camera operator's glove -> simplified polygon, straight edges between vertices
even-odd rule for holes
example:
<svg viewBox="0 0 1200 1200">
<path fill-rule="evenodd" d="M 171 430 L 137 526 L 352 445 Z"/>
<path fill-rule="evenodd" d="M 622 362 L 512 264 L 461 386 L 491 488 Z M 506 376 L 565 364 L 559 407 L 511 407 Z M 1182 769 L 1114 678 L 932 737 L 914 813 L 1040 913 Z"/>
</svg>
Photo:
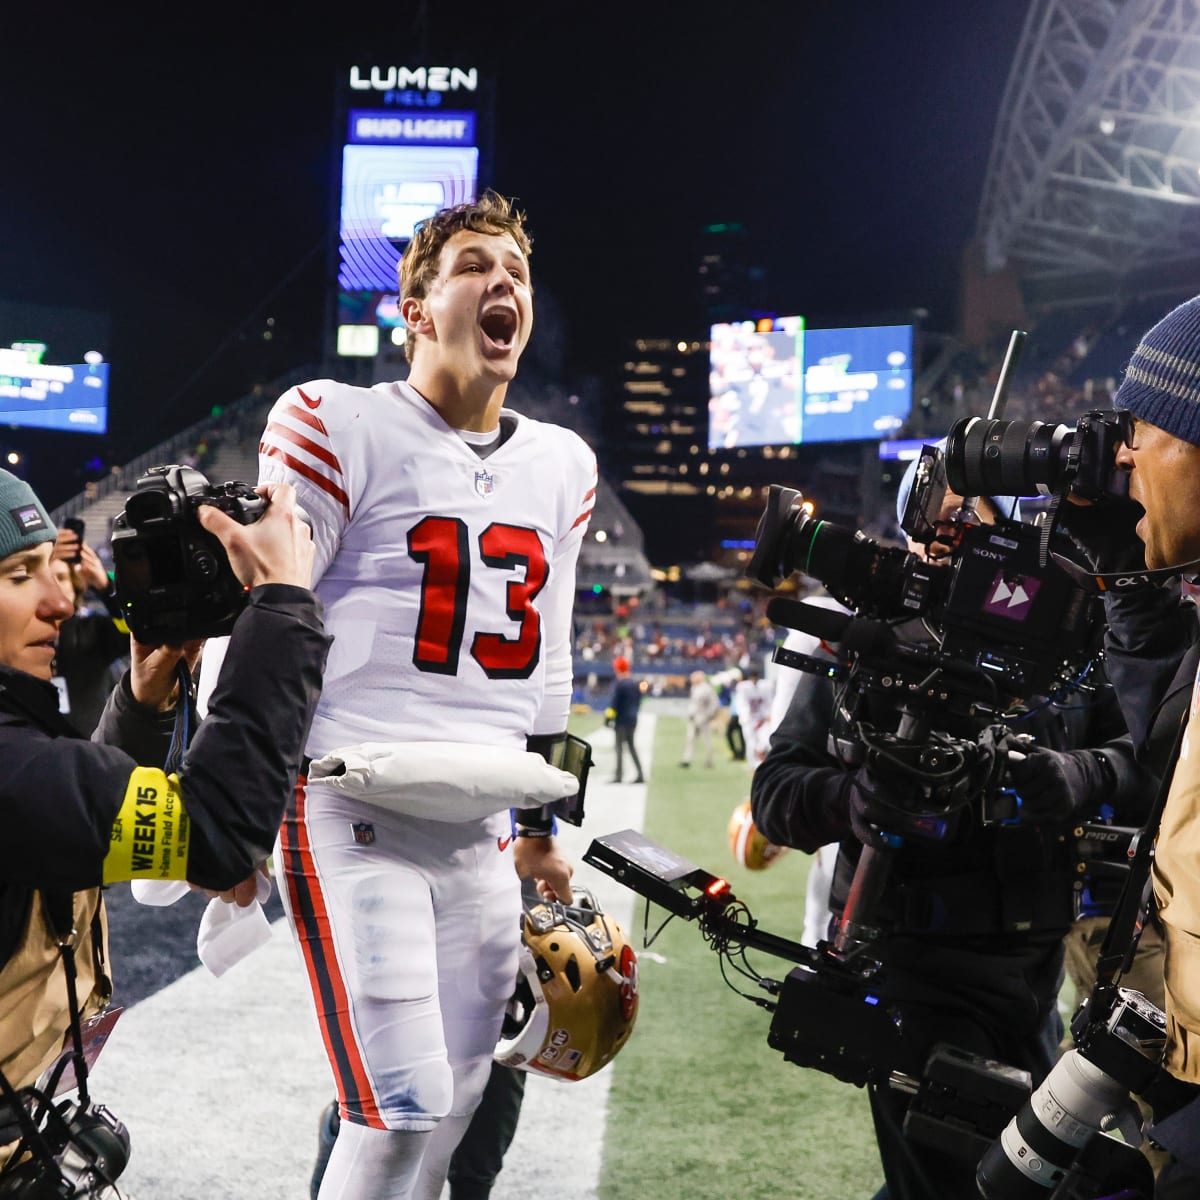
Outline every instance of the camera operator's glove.
<svg viewBox="0 0 1200 1200">
<path fill-rule="evenodd" d="M 1059 526 L 1087 558 L 1095 572 L 1142 571 L 1146 569 L 1143 544 L 1136 533 L 1136 525 L 1143 511 L 1139 505 L 1132 503 L 1110 504 L 1080 504 L 1065 502 L 1059 510 Z"/>
<path fill-rule="evenodd" d="M 1115 787 L 1115 777 L 1100 753 L 1091 750 L 1057 751 L 1014 739 L 1009 744 L 1007 754 L 1007 774 L 1009 783 L 1021 799 L 1021 820 L 1053 822 L 1067 820 L 1079 809 L 1103 798 L 1105 793 Z"/>
<path fill-rule="evenodd" d="M 855 837 L 865 846 L 879 847 L 881 843 L 879 831 L 892 832 L 904 827 L 904 814 L 913 807 L 917 790 L 915 784 L 885 777 L 863 765 L 852 775 L 847 793 L 849 823 Z"/>
</svg>

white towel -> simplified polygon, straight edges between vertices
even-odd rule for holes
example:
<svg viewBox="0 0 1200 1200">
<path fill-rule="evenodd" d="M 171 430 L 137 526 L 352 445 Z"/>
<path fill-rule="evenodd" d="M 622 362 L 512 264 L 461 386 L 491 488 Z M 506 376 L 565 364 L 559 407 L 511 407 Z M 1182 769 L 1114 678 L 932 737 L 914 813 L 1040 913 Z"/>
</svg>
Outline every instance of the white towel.
<svg viewBox="0 0 1200 1200">
<path fill-rule="evenodd" d="M 512 808 L 521 809 L 540 806 L 575 794 L 579 790 L 576 777 L 547 763 L 540 755 L 529 751 L 467 743 L 425 742 L 417 743 L 362 743 L 333 751 L 310 763 L 308 783 L 331 788 L 348 796 L 404 814 L 453 823 L 466 822 Z"/>
<path fill-rule="evenodd" d="M 272 888 L 271 880 L 262 870 L 256 873 L 256 899 L 245 907 L 216 898 L 210 900 L 203 913 L 197 935 L 197 954 L 203 964 L 217 977 L 270 939 L 271 929 L 262 906 L 270 896 Z M 130 886 L 136 902 L 152 906 L 166 906 L 176 902 L 191 889 L 187 883 L 180 881 L 136 880 Z"/>
</svg>

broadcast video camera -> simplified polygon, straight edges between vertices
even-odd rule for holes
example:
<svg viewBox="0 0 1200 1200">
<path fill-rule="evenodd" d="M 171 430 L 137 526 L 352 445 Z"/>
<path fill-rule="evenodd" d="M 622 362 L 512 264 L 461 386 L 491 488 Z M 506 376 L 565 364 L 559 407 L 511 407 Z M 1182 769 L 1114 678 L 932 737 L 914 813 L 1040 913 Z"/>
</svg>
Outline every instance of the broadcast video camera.
<svg viewBox="0 0 1200 1200">
<path fill-rule="evenodd" d="M 187 640 L 227 635 L 247 602 L 246 590 L 235 575 L 221 542 L 201 526 L 196 515 L 200 505 L 213 505 L 245 526 L 260 519 L 268 502 L 243 482 L 227 482 L 213 486 L 200 471 L 186 466 L 166 465 L 151 468 L 137 480 L 136 491 L 128 497 L 123 510 L 114 520 L 111 540 L 117 596 L 125 619 L 136 638 L 147 645 L 179 644 Z"/>
<path fill-rule="evenodd" d="M 886 883 L 891 856 L 903 838 L 950 839 L 970 809 L 981 824 L 1008 822 L 1018 816 L 1018 797 L 1006 784 L 1000 744 L 1012 746 L 1007 727 L 1033 703 L 1092 686 L 1086 681 L 1103 631 L 1099 605 L 1053 563 L 1042 565 L 1039 529 L 999 514 L 995 524 L 982 524 L 966 500 L 949 523 L 943 518 L 948 484 L 940 449 L 926 445 L 918 461 L 901 523 L 914 542 L 949 546 L 945 561 L 937 562 L 808 515 L 800 492 L 779 486 L 771 487 L 747 575 L 773 589 L 797 569 L 820 581 L 851 615 L 776 597 L 767 604 L 769 619 L 839 645 L 837 662 L 776 650 L 775 662 L 829 677 L 838 683 L 830 741 L 831 752 L 848 769 L 864 765 L 908 786 L 895 789 L 908 806 L 895 812 L 876 845 L 864 847 L 834 945 L 838 954 L 855 954 L 878 936 L 873 911 Z"/>
</svg>

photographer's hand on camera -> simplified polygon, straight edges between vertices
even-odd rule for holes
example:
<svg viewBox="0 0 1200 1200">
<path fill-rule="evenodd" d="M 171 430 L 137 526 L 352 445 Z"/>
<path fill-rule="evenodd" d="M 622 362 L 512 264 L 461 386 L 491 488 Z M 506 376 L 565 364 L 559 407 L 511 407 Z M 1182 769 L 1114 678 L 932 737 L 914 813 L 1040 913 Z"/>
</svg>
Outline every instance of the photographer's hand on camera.
<svg viewBox="0 0 1200 1200">
<path fill-rule="evenodd" d="M 847 790 L 847 813 L 849 824 L 855 838 L 865 846 L 880 847 L 883 843 L 881 833 L 900 833 L 905 825 L 905 815 L 918 802 L 917 789 L 911 781 L 893 778 L 863 765 L 852 775 Z"/>
<path fill-rule="evenodd" d="M 1095 504 L 1068 493 L 1065 503 L 1059 508 L 1059 526 L 1087 558 L 1093 570 L 1099 573 L 1125 571 L 1136 572 L 1146 570 L 1144 547 L 1136 533 L 1136 525 L 1142 514 L 1141 507 L 1133 503 Z"/>
<path fill-rule="evenodd" d="M 1054 823 L 1070 819 L 1075 812 L 1100 803 L 1115 787 L 1114 772 L 1102 755 L 1092 750 L 1058 751 L 1039 746 L 1030 741 L 1014 738 L 1009 741 L 1007 751 L 1007 781 L 1020 797 L 1020 818 L 1025 821 Z"/>
<path fill-rule="evenodd" d="M 251 525 L 242 525 L 208 503 L 197 508 L 197 518 L 203 527 L 219 539 L 227 552 L 232 567 L 239 580 L 248 588 L 270 583 L 288 584 L 305 588 L 310 585 L 315 551 L 310 530 L 297 511 L 294 488 L 287 484 L 267 484 L 256 487 L 255 492 L 270 502 L 263 516 Z"/>
<path fill-rule="evenodd" d="M 177 667 L 180 661 L 185 661 L 190 674 L 194 674 L 204 640 L 189 641 L 180 646 L 147 646 L 131 637 L 130 688 L 134 699 L 144 706 L 157 712 L 167 712 L 174 708 L 178 700 L 179 689 Z"/>
</svg>

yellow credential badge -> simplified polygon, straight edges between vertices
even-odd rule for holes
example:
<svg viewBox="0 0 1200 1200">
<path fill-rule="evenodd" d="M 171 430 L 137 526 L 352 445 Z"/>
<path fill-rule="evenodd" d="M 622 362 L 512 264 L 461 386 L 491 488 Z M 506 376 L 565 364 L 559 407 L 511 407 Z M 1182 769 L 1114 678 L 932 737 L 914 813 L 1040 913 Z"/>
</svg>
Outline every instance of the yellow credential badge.
<svg viewBox="0 0 1200 1200">
<path fill-rule="evenodd" d="M 126 793 L 112 829 L 110 848 L 103 865 L 103 880 L 105 884 L 138 879 L 186 880 L 190 828 L 177 775 L 167 775 L 158 768 L 138 767 L 131 774 Z"/>
</svg>

